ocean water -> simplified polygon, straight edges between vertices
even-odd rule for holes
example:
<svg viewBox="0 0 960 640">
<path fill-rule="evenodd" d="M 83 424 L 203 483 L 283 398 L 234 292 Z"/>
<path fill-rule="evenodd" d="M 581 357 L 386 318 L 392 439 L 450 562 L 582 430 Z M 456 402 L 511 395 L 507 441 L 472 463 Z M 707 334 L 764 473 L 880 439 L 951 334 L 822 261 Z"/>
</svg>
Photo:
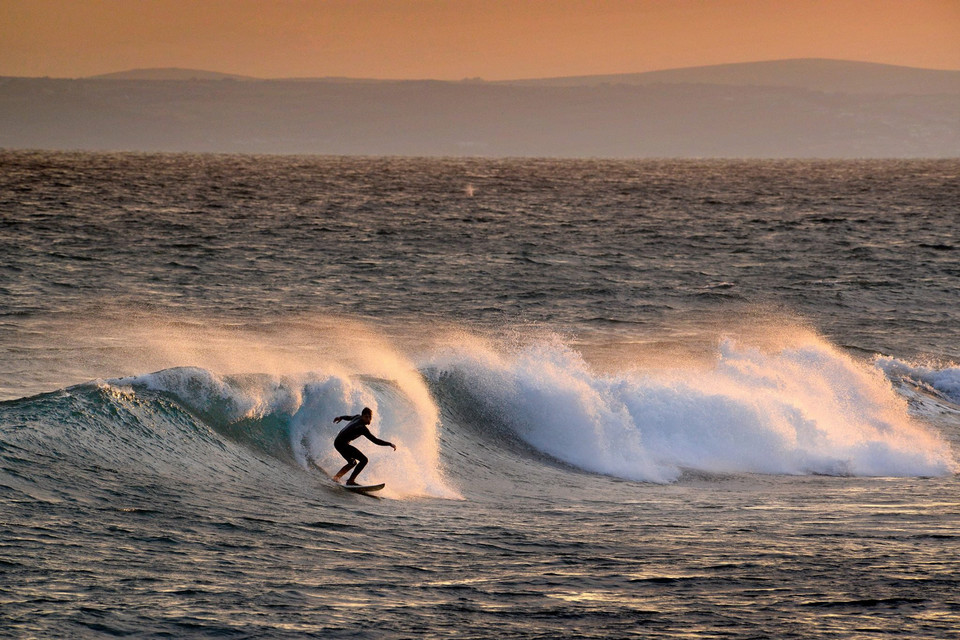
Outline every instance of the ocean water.
<svg viewBox="0 0 960 640">
<path fill-rule="evenodd" d="M 11 637 L 505 638 L 956 638 L 960 614 L 960 161 L 778 162 L 334 158 L 0 152 L 0 635 Z M 358 440 L 371 461 L 360 480 L 386 482 L 379 497 L 356 496 L 332 485 L 316 467 L 337 469 L 334 416 L 374 409 L 373 432 L 398 444 L 397 452 Z"/>
</svg>

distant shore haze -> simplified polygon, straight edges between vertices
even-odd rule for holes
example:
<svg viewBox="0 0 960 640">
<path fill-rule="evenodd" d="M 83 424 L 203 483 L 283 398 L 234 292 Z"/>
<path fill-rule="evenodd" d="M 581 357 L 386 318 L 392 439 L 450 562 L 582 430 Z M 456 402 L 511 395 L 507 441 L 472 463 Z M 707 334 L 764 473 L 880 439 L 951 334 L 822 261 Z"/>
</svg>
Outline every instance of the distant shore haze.
<svg viewBox="0 0 960 640">
<path fill-rule="evenodd" d="M 339 78 L 259 79 L 207 71 L 165 68 L 133 70 L 80 79 L 0 77 L 0 148 L 21 149 L 349 155 L 525 157 L 863 158 L 960 157 L 960 72 L 833 60 L 801 59 L 711 66 L 631 74 L 535 79 L 502 82 L 414 80 L 406 81 Z"/>
</svg>

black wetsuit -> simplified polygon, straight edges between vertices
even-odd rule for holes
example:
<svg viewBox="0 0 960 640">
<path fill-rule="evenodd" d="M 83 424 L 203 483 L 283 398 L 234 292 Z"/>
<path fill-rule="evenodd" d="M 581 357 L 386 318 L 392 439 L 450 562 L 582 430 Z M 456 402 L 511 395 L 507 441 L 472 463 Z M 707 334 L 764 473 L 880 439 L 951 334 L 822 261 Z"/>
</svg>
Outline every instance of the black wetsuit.
<svg viewBox="0 0 960 640">
<path fill-rule="evenodd" d="M 367 426 L 363 421 L 362 414 L 353 416 L 341 416 L 340 420 L 349 420 L 348 424 L 339 432 L 334 441 L 334 447 L 347 461 L 359 463 L 361 469 L 366 465 L 367 459 L 361 451 L 349 443 L 362 436 L 381 446 L 391 446 L 391 444 L 372 435 Z"/>
</svg>

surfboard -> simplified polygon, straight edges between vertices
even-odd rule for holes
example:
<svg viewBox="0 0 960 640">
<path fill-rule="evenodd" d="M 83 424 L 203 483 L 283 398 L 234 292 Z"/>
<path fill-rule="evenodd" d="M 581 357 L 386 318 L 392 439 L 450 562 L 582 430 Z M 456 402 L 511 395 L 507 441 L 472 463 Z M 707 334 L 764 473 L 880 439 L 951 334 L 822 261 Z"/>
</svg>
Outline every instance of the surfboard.
<svg viewBox="0 0 960 640">
<path fill-rule="evenodd" d="M 385 487 L 385 482 L 373 485 L 350 485 L 344 484 L 339 486 L 349 491 L 357 493 L 371 493 L 379 491 Z"/>
<path fill-rule="evenodd" d="M 332 483 L 341 488 L 355 493 L 370 494 L 381 490 L 385 487 L 385 483 L 382 483 L 370 485 L 354 485 L 342 484 L 334 480 L 330 474 L 325 470 L 314 460 L 310 460 L 314 467 L 323 473 Z"/>
</svg>

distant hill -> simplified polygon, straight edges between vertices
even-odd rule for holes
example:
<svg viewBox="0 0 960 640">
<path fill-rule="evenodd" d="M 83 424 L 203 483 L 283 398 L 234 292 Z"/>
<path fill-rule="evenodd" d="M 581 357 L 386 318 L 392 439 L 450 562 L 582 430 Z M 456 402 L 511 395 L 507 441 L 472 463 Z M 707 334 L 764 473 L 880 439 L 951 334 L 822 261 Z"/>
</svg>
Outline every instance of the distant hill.
<svg viewBox="0 0 960 640">
<path fill-rule="evenodd" d="M 942 93 L 960 93 L 960 71 L 923 69 L 883 64 L 825 59 L 791 59 L 785 60 L 727 64 L 662 70 L 638 73 L 578 76 L 498 81 L 489 84 L 521 86 L 545 86 L 564 87 L 621 84 L 640 86 L 658 84 L 710 84 L 732 86 L 759 86 L 799 88 L 826 92 L 930 95 Z M 144 68 L 91 76 L 90 79 L 139 80 L 265 80 L 253 77 L 201 70 L 174 68 Z M 393 80 L 341 77 L 300 77 L 269 79 L 283 81 L 360 83 L 397 82 Z M 485 82 L 478 79 L 467 82 Z"/>
<path fill-rule="evenodd" d="M 155 80 L 176 81 L 199 80 L 254 80 L 252 77 L 210 71 L 176 68 L 143 68 L 90 76 L 90 79 L 123 80 Z"/>
<path fill-rule="evenodd" d="M 307 79 L 228 81 L 239 77 L 186 70 L 171 78 L 168 70 L 131 71 L 132 76 L 88 79 L 0 78 L 0 147 L 13 148 L 351 155 L 608 157 L 617 158 L 674 157 L 839 158 L 913 157 L 960 157 L 960 92 L 951 86 L 958 73 L 854 63 L 811 60 L 729 65 L 629 75 L 506 82 L 380 81 L 342 79 Z"/>
<path fill-rule="evenodd" d="M 510 81 L 508 84 L 534 86 L 594 86 L 605 84 L 649 85 L 656 84 L 710 84 L 736 86 L 788 87 L 835 93 L 857 93 L 930 95 L 943 93 L 960 94 L 960 71 L 922 69 L 882 64 L 824 59 L 794 59 L 788 60 L 730 64 L 685 68 L 629 74 L 583 76 Z"/>
</svg>

